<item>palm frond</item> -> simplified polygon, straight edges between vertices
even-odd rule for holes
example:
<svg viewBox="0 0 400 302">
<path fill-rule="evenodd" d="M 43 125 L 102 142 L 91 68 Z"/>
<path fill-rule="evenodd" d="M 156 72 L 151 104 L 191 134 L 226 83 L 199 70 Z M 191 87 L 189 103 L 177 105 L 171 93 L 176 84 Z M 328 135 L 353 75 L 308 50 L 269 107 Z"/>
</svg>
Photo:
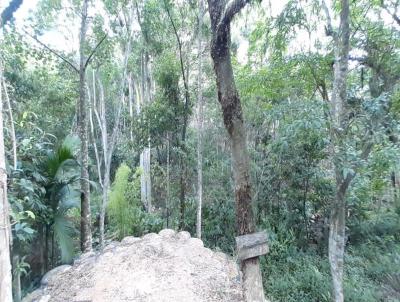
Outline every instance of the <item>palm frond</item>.
<svg viewBox="0 0 400 302">
<path fill-rule="evenodd" d="M 65 210 L 65 211 L 74 208 L 79 208 L 80 206 L 80 195 L 79 190 L 77 190 L 73 188 L 70 187 L 72 186 L 65 186 L 62 190 L 62 194 L 59 199 L 59 205 L 60 209 Z"/>
<path fill-rule="evenodd" d="M 80 140 L 78 136 L 74 135 L 68 135 L 64 140 L 62 144 L 62 147 L 65 147 L 71 150 L 72 153 L 79 151 L 80 145 Z"/>
<path fill-rule="evenodd" d="M 76 230 L 75 230 L 71 221 L 67 218 L 67 214 L 65 210 L 61 210 L 56 213 L 54 220 L 53 229 L 55 236 L 56 240 L 60 248 L 61 254 L 61 261 L 64 263 L 71 263 L 74 253 L 73 242 L 73 236 Z"/>
</svg>

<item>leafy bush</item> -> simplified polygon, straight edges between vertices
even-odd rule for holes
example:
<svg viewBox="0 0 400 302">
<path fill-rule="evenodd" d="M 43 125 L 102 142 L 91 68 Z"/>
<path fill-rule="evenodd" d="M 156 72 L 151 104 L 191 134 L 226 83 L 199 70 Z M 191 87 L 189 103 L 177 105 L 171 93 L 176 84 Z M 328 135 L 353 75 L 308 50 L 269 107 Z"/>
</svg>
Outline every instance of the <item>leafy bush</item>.
<svg viewBox="0 0 400 302">
<path fill-rule="evenodd" d="M 159 231 L 162 227 L 162 219 L 155 213 L 148 213 L 143 210 L 140 198 L 140 172 L 138 171 L 132 176 L 131 169 L 125 164 L 121 164 L 116 173 L 114 182 L 109 196 L 110 200 L 108 207 L 111 224 L 111 228 L 117 232 L 118 239 L 121 239 L 126 236 L 131 235 L 139 236 L 145 233 Z"/>
</svg>

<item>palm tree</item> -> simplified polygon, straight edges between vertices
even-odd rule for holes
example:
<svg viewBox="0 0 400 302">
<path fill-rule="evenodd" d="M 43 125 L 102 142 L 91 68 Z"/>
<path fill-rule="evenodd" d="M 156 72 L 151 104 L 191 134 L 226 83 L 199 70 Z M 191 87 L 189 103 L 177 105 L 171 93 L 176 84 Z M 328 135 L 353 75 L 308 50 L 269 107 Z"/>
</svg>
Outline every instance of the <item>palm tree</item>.
<svg viewBox="0 0 400 302">
<path fill-rule="evenodd" d="M 53 266 L 55 264 L 56 258 L 55 254 L 57 253 L 56 246 L 60 249 L 62 262 L 67 263 L 71 261 L 73 256 L 73 236 L 76 230 L 68 214 L 70 209 L 79 208 L 80 204 L 79 183 L 79 165 L 74 155 L 74 152 L 79 144 L 79 138 L 68 136 L 59 147 L 49 153 L 42 163 L 41 168 L 41 173 L 44 177 L 44 181 L 43 186 L 46 192 L 44 198 L 44 202 L 47 207 L 45 221 L 45 250 L 44 260 L 47 267 L 49 244 L 50 239 L 52 252 L 51 257 Z"/>
</svg>

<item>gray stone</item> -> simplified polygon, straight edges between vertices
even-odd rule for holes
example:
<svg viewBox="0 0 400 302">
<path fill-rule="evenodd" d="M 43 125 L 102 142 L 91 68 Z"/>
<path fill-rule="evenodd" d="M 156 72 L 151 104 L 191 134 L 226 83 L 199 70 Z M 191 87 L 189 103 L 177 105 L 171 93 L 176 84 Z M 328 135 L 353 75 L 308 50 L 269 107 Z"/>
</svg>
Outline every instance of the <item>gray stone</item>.
<svg viewBox="0 0 400 302">
<path fill-rule="evenodd" d="M 61 265 L 49 271 L 42 277 L 41 281 L 41 285 L 43 286 L 47 286 L 49 282 L 53 278 L 62 273 L 70 269 L 71 267 L 71 265 Z"/>
<path fill-rule="evenodd" d="M 145 240 L 150 240 L 150 241 L 159 239 L 162 237 L 158 234 L 154 233 L 149 233 L 145 235 L 142 238 Z"/>
<path fill-rule="evenodd" d="M 114 250 L 120 243 L 116 241 L 111 241 L 113 242 L 108 243 L 104 248 L 102 251 L 102 252 L 106 252 Z"/>
<path fill-rule="evenodd" d="M 159 232 L 159 235 L 164 238 L 169 238 L 173 237 L 176 233 L 174 230 L 170 229 L 164 229 Z"/>
<path fill-rule="evenodd" d="M 128 236 L 124 238 L 123 238 L 121 242 L 121 244 L 125 246 L 126 245 L 130 245 L 136 242 L 141 241 L 141 238 L 136 237 L 132 236 Z"/>
<path fill-rule="evenodd" d="M 93 251 L 84 253 L 78 258 L 74 261 L 74 266 L 77 265 L 81 265 L 79 264 L 85 263 L 89 261 L 91 262 L 95 257 L 96 255 L 97 254 Z"/>
<path fill-rule="evenodd" d="M 40 288 L 36 290 L 25 296 L 22 300 L 22 302 L 30 302 L 39 301 L 42 296 L 44 292 L 42 288 Z"/>
<path fill-rule="evenodd" d="M 177 239 L 181 241 L 185 241 L 191 238 L 191 236 L 189 232 L 185 231 L 182 231 L 177 234 Z"/>
<path fill-rule="evenodd" d="M 41 296 L 40 300 L 37 301 L 39 302 L 49 302 L 51 298 L 51 296 L 50 295 L 46 295 L 42 297 Z"/>
<path fill-rule="evenodd" d="M 189 244 L 196 247 L 204 247 L 203 241 L 201 239 L 195 238 L 190 238 L 189 240 Z"/>
</svg>

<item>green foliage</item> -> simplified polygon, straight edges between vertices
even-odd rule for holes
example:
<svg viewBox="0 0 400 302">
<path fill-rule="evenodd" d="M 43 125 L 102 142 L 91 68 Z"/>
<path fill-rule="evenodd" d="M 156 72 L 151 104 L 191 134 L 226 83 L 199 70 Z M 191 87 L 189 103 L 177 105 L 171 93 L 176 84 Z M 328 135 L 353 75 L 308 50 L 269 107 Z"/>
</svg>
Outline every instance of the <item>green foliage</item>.
<svg viewBox="0 0 400 302">
<path fill-rule="evenodd" d="M 127 165 L 122 164 L 118 169 L 116 173 L 114 183 L 113 183 L 109 197 L 110 201 L 108 207 L 109 211 L 109 215 L 113 224 L 116 228 L 118 232 L 118 238 L 121 239 L 129 234 L 131 230 L 131 226 L 134 221 L 138 221 L 134 215 L 135 206 L 130 204 L 130 200 L 126 198 L 126 191 L 128 187 L 129 183 L 129 177 L 131 173 L 131 169 Z"/>
<path fill-rule="evenodd" d="M 235 80 L 241 99 L 251 166 L 252 193 L 257 228 L 268 230 L 270 252 L 262 261 L 265 288 L 272 301 L 331 301 L 331 280 L 327 253 L 330 209 L 335 196 L 335 163 L 343 175 L 355 174 L 347 195 L 345 278 L 345 301 L 399 301 L 400 229 L 399 149 L 400 83 L 399 29 L 385 20 L 381 0 L 351 1 L 351 58 L 347 89 L 346 117 L 349 123 L 336 150 L 329 149 L 331 132 L 329 105 L 331 101 L 334 45 L 321 28 L 326 21 L 320 1 L 290 1 L 270 5 L 283 7 L 280 13 L 257 4 L 237 15 L 232 26 L 232 56 Z M 162 227 L 177 228 L 180 221 L 180 190 L 185 189 L 185 230 L 195 233 L 197 198 L 197 119 L 192 115 L 198 90 L 197 81 L 198 50 L 195 41 L 199 30 L 197 1 L 148 0 L 144 1 L 104 0 L 102 15 L 91 8 L 87 41 L 84 51 L 87 56 L 107 32 L 107 38 L 97 50 L 87 73 L 91 101 L 94 101 L 91 76 L 94 69 L 103 84 L 107 125 L 112 128 L 119 103 L 123 103 L 117 141 L 111 160 L 111 186 L 106 223 L 106 236 L 112 238 L 156 232 Z M 17 140 L 18 169 L 11 169 L 12 148 L 7 109 L 3 115 L 14 249 L 23 260 L 18 268 L 24 273 L 24 288 L 32 288 L 41 275 L 39 251 L 47 245 L 47 268 L 71 260 L 79 242 L 79 165 L 76 160 L 80 141 L 69 136 L 59 145 L 60 139 L 75 131 L 76 105 L 79 91 L 77 74 L 64 62 L 15 28 L 5 27 L 0 53 L 13 114 Z M 216 93 L 215 73 L 207 54 L 210 37 L 208 14 L 205 10 L 201 32 L 203 38 L 203 61 L 202 92 L 204 97 L 203 168 L 203 239 L 206 246 L 234 254 L 235 218 L 234 189 L 230 158 L 230 145 L 222 120 Z M 40 0 L 36 12 L 23 25 L 41 39 L 48 29 L 63 32 L 79 25 L 81 0 Z M 151 144 L 151 176 L 154 213 L 146 213 L 140 199 L 140 169 L 131 170 L 139 165 L 139 153 Z M 128 60 L 129 90 L 126 82 L 121 100 L 121 81 L 125 81 L 121 61 L 130 29 L 134 35 Z M 90 182 L 96 181 L 97 168 L 92 143 L 100 137 L 94 113 L 94 126 L 89 149 Z M 188 79 L 191 104 L 186 109 L 180 61 L 175 29 L 181 41 L 183 66 Z M 59 49 L 59 53 L 75 63 L 78 53 Z M 96 211 L 101 190 L 92 193 L 92 214 Z M 369 142 L 374 144 L 367 160 L 362 157 L 363 147 Z M 150 102 L 143 102 L 148 97 L 142 94 L 142 84 L 151 86 Z M 238 57 L 244 46 L 248 46 L 246 65 Z M 183 124 L 186 115 L 188 119 L 186 140 L 182 141 Z M 396 12 L 396 1 L 384 1 L 390 11 Z M 332 20 L 338 18 L 339 2 L 333 5 Z M 92 217 L 94 242 L 98 231 L 95 217 Z M 139 114 L 135 109 L 138 101 L 144 103 Z M 132 12 L 135 25 L 127 24 Z M 332 157 L 333 151 L 339 151 L 341 156 Z M 148 60 L 148 75 L 143 65 Z M 32 265 L 29 273 L 25 261 Z M 167 14 L 167 7 L 175 28 Z"/>
<path fill-rule="evenodd" d="M 108 206 L 109 214 L 111 222 L 111 228 L 117 232 L 117 237 L 121 239 L 129 235 L 139 236 L 146 233 L 159 231 L 162 227 L 162 222 L 157 214 L 149 213 L 144 212 L 141 204 L 140 195 L 140 173 L 139 169 L 133 176 L 131 169 L 125 164 L 121 164 L 116 173 L 109 197 L 110 200 Z"/>
</svg>

